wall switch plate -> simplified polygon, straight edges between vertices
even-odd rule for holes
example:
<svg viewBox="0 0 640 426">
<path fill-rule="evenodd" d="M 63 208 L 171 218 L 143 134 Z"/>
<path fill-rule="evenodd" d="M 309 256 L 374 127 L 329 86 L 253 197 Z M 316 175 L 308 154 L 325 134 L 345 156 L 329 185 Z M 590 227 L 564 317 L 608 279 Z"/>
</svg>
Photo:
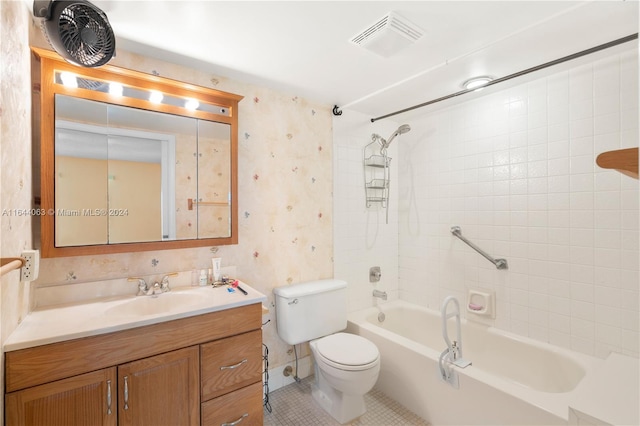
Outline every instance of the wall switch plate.
<svg viewBox="0 0 640 426">
<path fill-rule="evenodd" d="M 24 250 L 21 255 L 24 260 L 24 264 L 21 269 L 21 281 L 25 282 L 29 282 L 37 279 L 39 270 L 39 250 Z"/>
</svg>

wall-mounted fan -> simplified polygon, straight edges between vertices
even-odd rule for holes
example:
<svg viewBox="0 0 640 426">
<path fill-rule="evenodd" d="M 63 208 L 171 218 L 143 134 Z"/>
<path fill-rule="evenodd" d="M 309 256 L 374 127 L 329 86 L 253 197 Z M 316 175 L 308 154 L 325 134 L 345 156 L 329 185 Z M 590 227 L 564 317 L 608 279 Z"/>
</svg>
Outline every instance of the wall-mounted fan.
<svg viewBox="0 0 640 426">
<path fill-rule="evenodd" d="M 35 0 L 33 4 L 33 12 L 36 17 L 45 18 L 42 23 L 42 29 L 52 47 L 67 61 L 83 67 L 97 67 L 105 64 L 115 55 L 115 36 L 105 13 L 101 10 L 86 0 L 69 1 L 65 0 Z"/>
</svg>

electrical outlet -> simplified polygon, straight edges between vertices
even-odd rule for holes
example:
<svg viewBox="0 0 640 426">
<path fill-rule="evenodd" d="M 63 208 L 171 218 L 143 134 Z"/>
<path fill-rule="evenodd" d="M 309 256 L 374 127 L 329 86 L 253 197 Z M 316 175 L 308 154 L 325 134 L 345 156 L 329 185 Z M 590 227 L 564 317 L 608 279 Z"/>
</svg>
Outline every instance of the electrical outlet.
<svg viewBox="0 0 640 426">
<path fill-rule="evenodd" d="M 24 250 L 21 255 L 25 262 L 21 269 L 21 281 L 27 282 L 33 281 L 37 279 L 39 270 L 39 250 Z"/>
</svg>

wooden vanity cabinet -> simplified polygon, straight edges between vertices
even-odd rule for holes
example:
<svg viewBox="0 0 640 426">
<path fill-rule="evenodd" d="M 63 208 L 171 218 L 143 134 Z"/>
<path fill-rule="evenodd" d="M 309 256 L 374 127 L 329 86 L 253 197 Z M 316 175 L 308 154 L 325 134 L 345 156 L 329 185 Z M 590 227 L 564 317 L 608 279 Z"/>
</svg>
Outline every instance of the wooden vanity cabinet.
<svg viewBox="0 0 640 426">
<path fill-rule="evenodd" d="M 117 332 L 8 352 L 5 356 L 5 425 L 62 425 L 66 426 L 85 425 L 186 425 L 230 424 L 240 419 L 239 425 L 262 425 L 262 359 L 261 304 L 256 304 Z"/>
<path fill-rule="evenodd" d="M 5 402 L 6 424 L 13 426 L 41 426 L 62 425 L 69 426 L 92 425 L 117 426 L 116 403 L 116 368 L 113 367 L 33 387 L 7 394 Z M 112 404 L 109 411 L 109 399 Z"/>
<path fill-rule="evenodd" d="M 196 426 L 200 425 L 200 406 L 199 389 L 200 383 L 198 345 L 125 364 L 118 367 L 118 425 L 123 426 L 152 425 L 173 425 Z"/>
<path fill-rule="evenodd" d="M 202 405 L 202 426 L 217 426 L 224 424 L 261 425 L 263 420 L 262 402 L 262 337 L 260 329 L 250 332 L 201 345 L 201 361 L 202 383 L 201 393 Z"/>
</svg>

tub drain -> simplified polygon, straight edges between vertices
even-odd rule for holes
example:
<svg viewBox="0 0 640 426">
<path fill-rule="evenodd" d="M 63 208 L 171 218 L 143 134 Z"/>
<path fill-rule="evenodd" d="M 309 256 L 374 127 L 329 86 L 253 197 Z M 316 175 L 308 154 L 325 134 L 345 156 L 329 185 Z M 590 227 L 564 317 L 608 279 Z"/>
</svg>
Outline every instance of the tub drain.
<svg viewBox="0 0 640 426">
<path fill-rule="evenodd" d="M 382 312 L 381 311 L 378 315 L 378 321 L 382 323 L 383 322 L 384 322 L 386 317 L 384 313 Z"/>
</svg>

